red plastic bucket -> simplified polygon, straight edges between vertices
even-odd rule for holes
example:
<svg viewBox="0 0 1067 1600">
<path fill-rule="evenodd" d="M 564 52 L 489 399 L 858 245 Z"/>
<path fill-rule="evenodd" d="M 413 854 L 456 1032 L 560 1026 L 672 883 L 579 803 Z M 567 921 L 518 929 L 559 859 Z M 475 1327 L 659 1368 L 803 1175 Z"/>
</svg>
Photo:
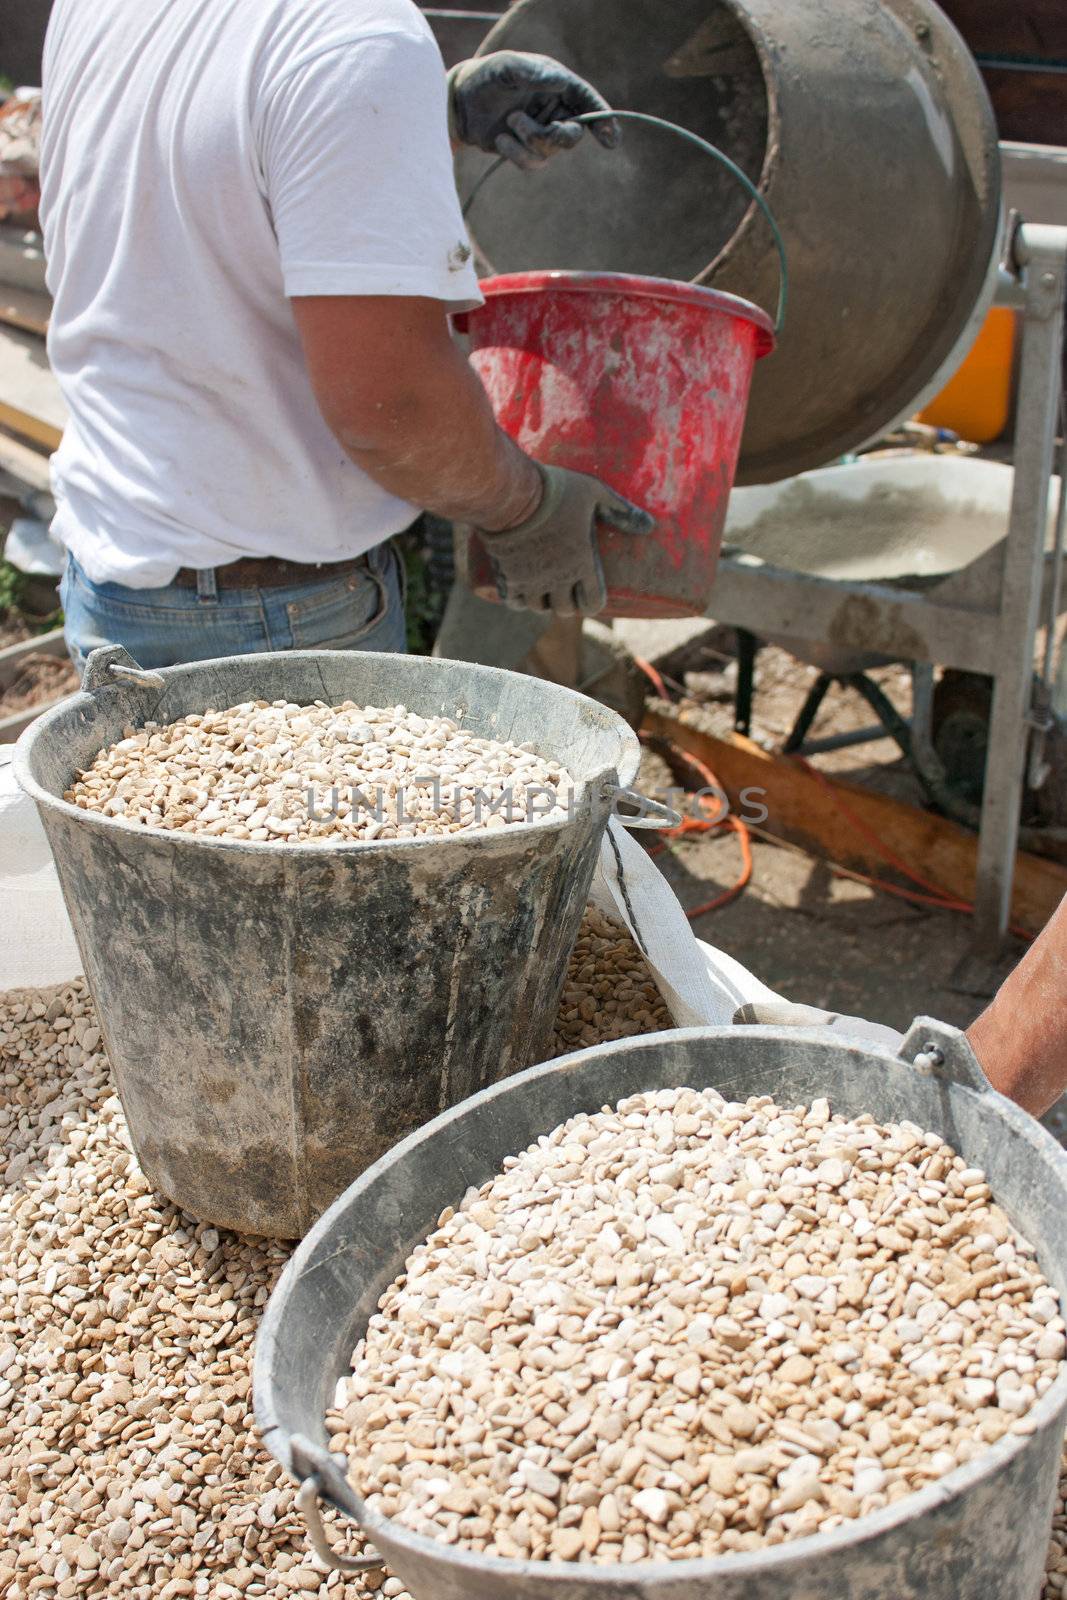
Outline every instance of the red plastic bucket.
<svg viewBox="0 0 1067 1600">
<path fill-rule="evenodd" d="M 602 529 L 599 539 L 610 596 L 604 616 L 649 618 L 703 615 L 711 596 L 730 490 L 734 479 L 755 360 L 774 349 L 773 323 L 763 310 L 731 294 L 669 280 L 610 273 L 535 271 L 484 280 L 485 305 L 466 316 L 472 363 L 481 377 L 502 428 L 536 460 L 592 474 L 656 516 L 656 530 L 644 539 Z M 467 578 L 480 596 L 498 598 L 490 564 L 480 539 L 471 535 Z"/>
</svg>

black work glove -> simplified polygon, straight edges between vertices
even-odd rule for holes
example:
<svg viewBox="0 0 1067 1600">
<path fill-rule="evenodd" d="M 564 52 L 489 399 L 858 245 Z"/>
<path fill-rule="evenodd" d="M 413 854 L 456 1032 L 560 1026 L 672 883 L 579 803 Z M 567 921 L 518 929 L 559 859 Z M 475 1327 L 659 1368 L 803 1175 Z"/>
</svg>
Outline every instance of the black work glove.
<svg viewBox="0 0 1067 1600">
<path fill-rule="evenodd" d="M 578 144 L 584 127 L 572 118 L 582 113 L 610 110 L 607 103 L 589 83 L 553 59 L 543 55 L 507 50 L 460 62 L 449 71 L 449 130 L 453 140 L 506 158 L 527 171 L 543 166 L 553 154 Z M 605 119 L 589 125 L 594 136 L 605 148 L 614 148 L 622 137 L 619 122 Z"/>
<path fill-rule="evenodd" d="M 653 518 L 592 476 L 537 463 L 545 485 L 539 510 L 517 527 L 498 533 L 477 530 L 492 563 L 500 596 L 510 608 L 552 612 L 558 615 L 596 614 L 607 604 L 607 588 L 597 543 L 596 524 L 598 520 L 625 533 L 647 535 L 655 525 Z"/>
</svg>

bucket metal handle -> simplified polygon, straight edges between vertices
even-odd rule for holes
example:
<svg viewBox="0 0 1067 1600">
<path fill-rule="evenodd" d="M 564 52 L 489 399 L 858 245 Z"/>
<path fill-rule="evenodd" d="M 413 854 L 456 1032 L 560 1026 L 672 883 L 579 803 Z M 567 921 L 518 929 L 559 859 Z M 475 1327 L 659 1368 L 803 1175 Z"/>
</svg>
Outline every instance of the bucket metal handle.
<svg viewBox="0 0 1067 1600">
<path fill-rule="evenodd" d="M 622 825 L 628 829 L 649 829 L 660 830 L 680 827 L 683 821 L 682 815 L 670 807 L 628 787 L 613 788 L 614 814 Z M 636 814 L 623 813 L 618 810 L 620 803 L 636 807 Z"/>
<path fill-rule="evenodd" d="M 924 1074 L 985 1094 L 995 1092 L 963 1032 L 948 1025 L 926 1017 L 918 1017 L 913 1021 L 900 1048 L 900 1056 Z"/>
<path fill-rule="evenodd" d="M 318 1478 L 312 1475 L 302 1481 L 296 1496 L 296 1504 L 304 1519 L 308 1541 L 320 1561 L 328 1570 L 349 1573 L 361 1573 L 384 1566 L 383 1558 L 376 1555 L 353 1557 L 337 1554 L 328 1543 L 319 1505 L 320 1484 Z"/>
<path fill-rule="evenodd" d="M 320 1500 L 324 1493 L 341 1510 L 359 1524 L 353 1494 L 339 1466 L 338 1458 L 297 1433 L 290 1441 L 291 1467 L 299 1482 L 296 1504 L 305 1521 L 308 1540 L 319 1559 L 327 1569 L 349 1573 L 361 1573 L 385 1566 L 384 1558 L 373 1551 L 358 1557 L 343 1555 L 333 1549 L 329 1543 L 321 1513 Z"/>
<path fill-rule="evenodd" d="M 784 325 L 788 294 L 788 266 L 786 249 L 778 223 L 765 197 L 744 171 L 721 149 L 693 131 L 668 120 L 648 113 L 631 110 L 611 109 L 580 114 L 570 120 L 585 124 L 601 120 L 613 119 L 637 122 L 672 132 L 717 160 L 738 181 L 762 212 L 769 226 L 777 252 L 779 267 L 779 291 L 774 323 L 775 335 L 780 335 Z M 481 174 L 463 205 L 463 218 L 467 218 L 479 193 L 488 180 L 508 162 L 508 157 L 499 157 Z"/>
<path fill-rule="evenodd" d="M 109 645 L 96 648 L 89 654 L 82 678 L 81 687 L 83 691 L 91 692 L 113 683 L 116 678 L 148 687 L 166 688 L 166 681 L 162 674 L 156 671 L 142 669 L 126 649 L 118 645 Z"/>
</svg>

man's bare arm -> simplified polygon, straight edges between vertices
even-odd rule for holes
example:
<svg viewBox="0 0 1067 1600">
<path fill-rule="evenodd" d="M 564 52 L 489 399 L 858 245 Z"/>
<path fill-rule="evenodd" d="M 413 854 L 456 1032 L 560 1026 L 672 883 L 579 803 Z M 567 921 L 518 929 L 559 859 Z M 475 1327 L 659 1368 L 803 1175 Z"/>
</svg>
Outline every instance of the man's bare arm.
<svg viewBox="0 0 1067 1600">
<path fill-rule="evenodd" d="M 968 1038 L 983 1068 L 995 1088 L 1039 1117 L 1067 1090 L 1067 897 L 1000 989 L 994 999 L 968 1031 Z"/>
<path fill-rule="evenodd" d="M 350 457 L 380 485 L 401 498 L 448 519 L 494 531 L 514 527 L 536 512 L 542 495 L 542 478 L 536 466 L 498 426 L 481 382 L 453 338 L 443 304 L 435 299 L 393 296 L 296 297 L 291 301 L 312 385 L 324 418 Z"/>
</svg>

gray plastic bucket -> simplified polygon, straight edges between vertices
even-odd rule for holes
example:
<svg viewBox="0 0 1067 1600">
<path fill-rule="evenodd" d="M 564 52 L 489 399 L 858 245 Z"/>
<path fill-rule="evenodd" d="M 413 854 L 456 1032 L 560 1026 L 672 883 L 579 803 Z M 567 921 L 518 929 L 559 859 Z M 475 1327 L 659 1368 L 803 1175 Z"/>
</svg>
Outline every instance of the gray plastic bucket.
<svg viewBox="0 0 1067 1600">
<path fill-rule="evenodd" d="M 733 1099 L 768 1093 L 793 1106 L 826 1095 L 837 1113 L 910 1120 L 945 1137 L 968 1161 L 985 1168 L 996 1197 L 1037 1249 L 1043 1271 L 1062 1297 L 1067 1291 L 1067 1156 L 1038 1123 L 990 1089 L 962 1034 L 919 1018 L 895 1055 L 888 1048 L 856 1046 L 825 1030 L 761 1027 L 683 1030 L 605 1045 L 540 1066 L 483 1092 L 415 1134 L 356 1182 L 325 1214 L 297 1251 L 268 1303 L 255 1359 L 255 1413 L 267 1447 L 302 1484 L 300 1502 L 319 1547 L 323 1542 L 317 1507 L 320 1495 L 361 1524 L 380 1553 L 417 1600 L 647 1600 L 1037 1600 L 1045 1563 L 1067 1406 L 1067 1370 L 1033 1409 L 1034 1434 L 1008 1436 L 980 1457 L 906 1499 L 832 1531 L 756 1552 L 706 1560 L 611 1567 L 519 1562 L 481 1556 L 421 1537 L 369 1511 L 344 1478 L 344 1460 L 328 1452 L 324 1413 L 385 1287 L 396 1277 L 413 1246 L 431 1232 L 442 1209 L 497 1173 L 503 1160 L 579 1111 L 589 1113 L 637 1092 L 681 1085 L 719 1087 Z"/>
<path fill-rule="evenodd" d="M 467 1096 L 544 1055 L 606 822 L 620 787 L 632 781 L 640 758 L 637 738 L 617 714 L 565 688 L 487 667 L 396 655 L 310 651 L 211 660 L 116 681 L 109 670 L 130 671 L 127 653 L 113 648 L 91 657 L 85 689 L 39 719 L 21 738 L 14 757 L 17 780 L 36 802 L 51 846 L 138 1159 L 152 1186 L 197 1216 L 245 1232 L 298 1237 L 351 1180 L 413 1129 Z M 482 735 L 528 742 L 566 766 L 582 784 L 570 816 L 459 836 L 341 844 L 248 843 L 159 831 L 79 809 L 61 798 L 79 769 L 132 725 L 258 698 L 402 705 L 423 715 L 447 714 Z"/>
</svg>

